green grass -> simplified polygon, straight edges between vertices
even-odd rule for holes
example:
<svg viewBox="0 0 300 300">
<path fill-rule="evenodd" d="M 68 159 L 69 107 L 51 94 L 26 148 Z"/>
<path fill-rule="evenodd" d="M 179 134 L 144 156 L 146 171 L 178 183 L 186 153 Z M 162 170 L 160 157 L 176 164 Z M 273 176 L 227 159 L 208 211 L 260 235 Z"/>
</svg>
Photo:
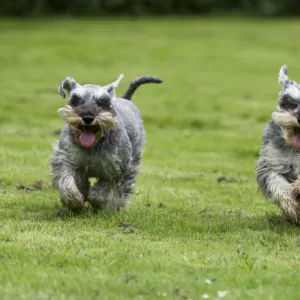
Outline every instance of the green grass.
<svg viewBox="0 0 300 300">
<path fill-rule="evenodd" d="M 300 299 L 298 280 L 300 272 L 299 250 L 300 244 L 299 229 L 288 224 L 274 205 L 265 201 L 258 190 L 255 180 L 255 165 L 260 145 L 262 131 L 277 101 L 278 90 L 277 75 L 282 64 L 289 64 L 291 79 L 300 79 L 299 60 L 300 56 L 298 35 L 299 21 L 270 21 L 266 22 L 219 19 L 204 19 L 184 20 L 167 19 L 163 20 L 70 20 L 22 21 L 6 20 L 0 22 L 0 129 L 1 133 L 0 156 L 0 299 L 201 299 L 204 293 L 217 300 L 217 291 L 228 291 L 227 299 Z M 63 124 L 56 111 L 66 103 L 57 93 L 57 86 L 68 74 L 81 83 L 108 84 L 121 73 L 126 74 L 117 91 L 121 95 L 133 78 L 146 74 L 158 76 L 164 79 L 164 85 L 142 86 L 132 99 L 140 109 L 144 119 L 147 133 L 147 144 L 133 204 L 123 211 L 106 215 L 89 212 L 83 215 L 73 215 L 69 212 L 61 213 L 61 206 L 57 193 L 50 188 L 51 181 L 48 162 L 52 142 L 58 138 L 57 132 Z M 29 187 L 40 179 L 42 184 L 35 189 Z M 221 176 L 232 179 L 228 182 L 220 181 Z M 206 278 L 212 280 L 211 285 L 205 283 Z"/>
</svg>

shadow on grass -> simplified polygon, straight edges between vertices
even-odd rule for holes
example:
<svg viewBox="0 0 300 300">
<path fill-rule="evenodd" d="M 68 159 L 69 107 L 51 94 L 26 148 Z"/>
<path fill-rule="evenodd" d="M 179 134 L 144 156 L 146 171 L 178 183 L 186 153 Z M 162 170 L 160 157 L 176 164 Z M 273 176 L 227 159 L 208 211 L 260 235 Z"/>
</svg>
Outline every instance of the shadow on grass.
<svg viewBox="0 0 300 300">
<path fill-rule="evenodd" d="M 6 205 L 0 209 L 0 217 L 2 221 L 8 220 L 12 222 L 19 221 L 35 222 L 44 224 L 49 223 L 59 223 L 64 222 L 67 224 L 78 222 L 78 228 L 82 225 L 93 225 L 108 229 L 119 228 L 134 228 L 136 232 L 158 237 L 169 236 L 186 237 L 210 234 L 214 235 L 231 234 L 243 235 L 243 232 L 268 232 L 280 236 L 284 235 L 293 236 L 298 236 L 300 227 L 291 224 L 278 214 L 254 215 L 248 213 L 241 210 L 232 210 L 214 211 L 210 208 L 206 208 L 200 211 L 193 211 L 176 209 L 164 206 L 165 205 L 148 206 L 144 204 L 134 205 L 125 210 L 118 212 L 112 212 L 108 214 L 102 211 L 95 211 L 91 207 L 87 207 L 86 211 L 81 213 L 74 213 L 63 207 L 57 202 L 54 206 L 51 202 L 48 204 L 35 202 L 34 205 L 29 205 L 23 206 L 19 203 L 11 203 Z"/>
</svg>

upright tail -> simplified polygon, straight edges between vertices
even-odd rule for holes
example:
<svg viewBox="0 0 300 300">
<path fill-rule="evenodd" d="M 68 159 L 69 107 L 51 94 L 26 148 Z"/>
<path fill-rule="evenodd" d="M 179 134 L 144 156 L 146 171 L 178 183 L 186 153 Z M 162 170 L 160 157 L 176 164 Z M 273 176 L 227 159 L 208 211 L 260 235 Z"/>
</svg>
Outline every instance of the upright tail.
<svg viewBox="0 0 300 300">
<path fill-rule="evenodd" d="M 122 98 L 129 100 L 131 100 L 132 97 L 138 87 L 143 84 L 152 83 L 159 84 L 163 82 L 163 80 L 157 77 L 149 76 L 143 76 L 133 80 L 130 84 L 128 88 L 123 95 Z"/>
</svg>

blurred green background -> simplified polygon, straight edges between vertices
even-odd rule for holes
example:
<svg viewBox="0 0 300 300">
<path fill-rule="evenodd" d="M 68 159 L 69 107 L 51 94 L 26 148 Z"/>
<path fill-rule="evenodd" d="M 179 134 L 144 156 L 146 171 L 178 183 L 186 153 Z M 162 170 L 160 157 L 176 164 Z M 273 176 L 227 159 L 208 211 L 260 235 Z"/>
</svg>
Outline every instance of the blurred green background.
<svg viewBox="0 0 300 300">
<path fill-rule="evenodd" d="M 14 16 L 49 16 L 58 15 L 89 16 L 126 15 L 133 16 L 156 15 L 187 15 L 228 14 L 238 14 L 256 16 L 297 16 L 300 12 L 300 0 L 76 0 L 72 1 L 68 0 L 2 0 L 0 10 L 0 14 Z"/>
<path fill-rule="evenodd" d="M 276 206 L 264 200 L 255 182 L 255 165 L 259 152 L 262 132 L 277 103 L 277 94 L 281 88 L 277 81 L 279 69 L 284 64 L 288 64 L 290 78 L 299 81 L 300 40 L 298 36 L 300 22 L 296 17 L 300 5 L 295 1 L 119 1 L 2 1 L 0 27 L 0 296 L 2 300 L 20 299 L 179 299 L 218 299 L 221 294 L 227 299 L 299 299 L 299 229 L 284 220 Z M 62 208 L 58 194 L 52 190 L 49 163 L 52 143 L 58 139 L 63 123 L 56 111 L 67 102 L 57 94 L 58 84 L 67 76 L 73 76 L 79 83 L 108 84 L 121 73 L 126 75 L 115 92 L 120 96 L 134 78 L 143 75 L 154 75 L 164 79 L 163 85 L 145 85 L 139 88 L 133 98 L 144 120 L 147 138 L 141 171 L 131 205 L 125 210 L 107 215 L 90 211 L 77 216 Z"/>
</svg>

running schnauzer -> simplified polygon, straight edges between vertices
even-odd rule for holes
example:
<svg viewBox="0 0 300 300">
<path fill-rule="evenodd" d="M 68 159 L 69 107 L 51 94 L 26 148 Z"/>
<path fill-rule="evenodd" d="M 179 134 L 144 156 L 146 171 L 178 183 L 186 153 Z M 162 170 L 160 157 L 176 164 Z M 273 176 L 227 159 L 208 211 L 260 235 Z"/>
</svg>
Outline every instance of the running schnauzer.
<svg viewBox="0 0 300 300">
<path fill-rule="evenodd" d="M 262 141 L 262 146 L 256 169 L 257 173 L 257 181 L 265 197 L 272 199 L 274 203 L 278 205 L 287 219 L 294 224 L 300 224 L 300 85 L 288 78 L 287 73 L 288 69 L 285 64 L 280 70 L 278 82 L 284 86 L 279 95 L 279 103 L 272 115 L 272 119 L 264 130 Z"/>
<path fill-rule="evenodd" d="M 66 97 L 65 90 L 69 95 L 68 105 L 58 110 L 59 114 L 65 122 L 59 141 L 55 145 L 50 160 L 53 187 L 59 191 L 62 203 L 74 212 L 84 210 L 86 200 L 95 208 L 107 210 L 118 209 L 127 205 L 129 196 L 134 190 L 141 162 L 145 140 L 145 133 L 141 116 L 137 107 L 130 100 L 135 91 L 141 84 L 150 83 L 162 83 L 161 79 L 155 77 L 145 76 L 135 79 L 121 98 L 116 98 L 115 90 L 124 75 L 120 75 L 117 80 L 107 86 L 87 85 L 80 85 L 71 77 L 67 77 L 60 85 L 58 90 L 60 95 Z M 89 178 L 97 178 L 96 183 L 91 187 Z"/>
</svg>

